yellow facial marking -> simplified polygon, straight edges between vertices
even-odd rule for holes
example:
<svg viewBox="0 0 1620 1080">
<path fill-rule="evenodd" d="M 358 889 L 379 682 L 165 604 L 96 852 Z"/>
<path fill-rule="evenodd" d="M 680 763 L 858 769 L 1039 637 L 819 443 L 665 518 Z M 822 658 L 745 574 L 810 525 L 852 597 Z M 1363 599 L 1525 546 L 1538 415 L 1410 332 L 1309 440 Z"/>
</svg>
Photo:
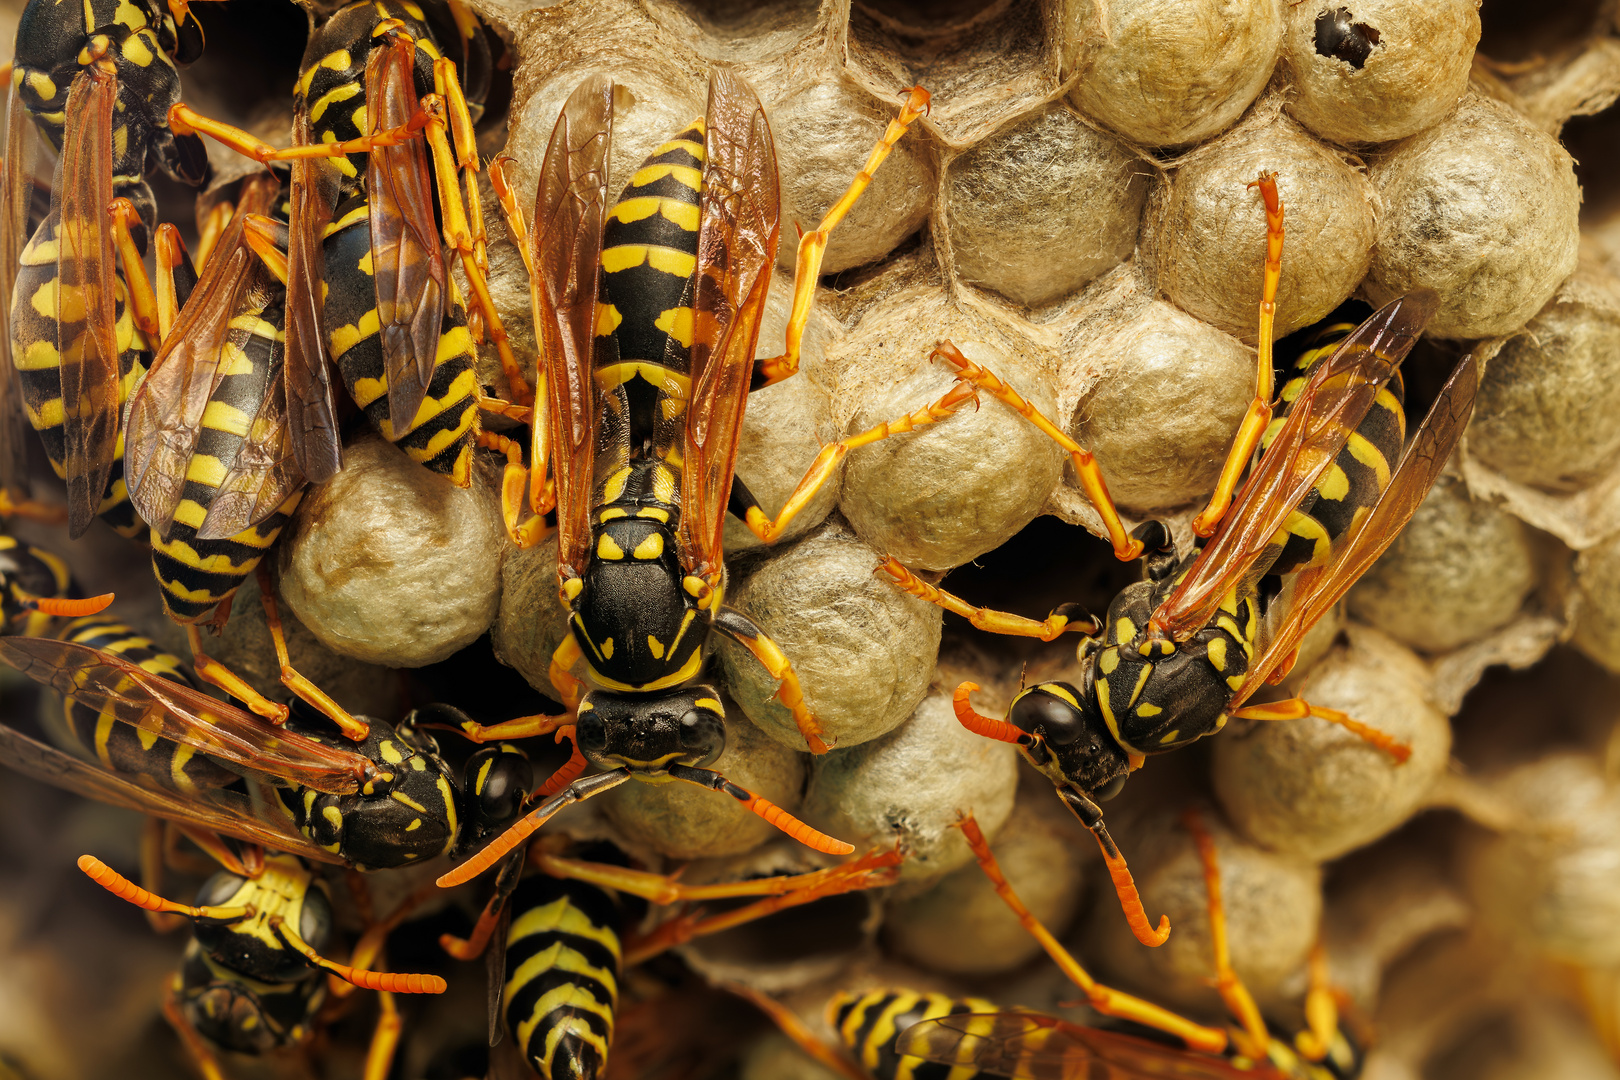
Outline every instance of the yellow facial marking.
<svg viewBox="0 0 1620 1080">
<path fill-rule="evenodd" d="M 665 653 L 664 645 L 653 635 L 648 635 L 647 641 L 649 650 L 655 659 L 662 659 Z"/>
</svg>

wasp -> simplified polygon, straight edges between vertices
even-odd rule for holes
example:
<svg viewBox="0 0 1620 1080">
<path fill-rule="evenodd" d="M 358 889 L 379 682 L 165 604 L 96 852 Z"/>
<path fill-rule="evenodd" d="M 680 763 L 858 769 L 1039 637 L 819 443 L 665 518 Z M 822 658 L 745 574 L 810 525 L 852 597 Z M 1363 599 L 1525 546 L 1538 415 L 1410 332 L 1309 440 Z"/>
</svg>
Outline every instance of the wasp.
<svg viewBox="0 0 1620 1080">
<path fill-rule="evenodd" d="M 1179 557 L 1162 522 L 1147 522 L 1130 536 L 1135 548 L 1151 548 L 1144 562 L 1145 580 L 1123 590 L 1078 646 L 1079 683 L 1049 682 L 1024 689 L 1011 703 L 1006 721 L 983 716 L 970 705 L 971 681 L 956 689 L 955 710 L 962 724 L 979 735 L 1016 744 L 1027 761 L 1053 781 L 1060 798 L 1098 840 L 1132 930 L 1146 945 L 1163 942 L 1169 926 L 1154 927 L 1142 909 L 1125 861 L 1108 833 L 1098 802 L 1112 797 L 1147 756 L 1174 750 L 1221 729 L 1230 719 L 1281 720 L 1314 716 L 1341 724 L 1404 762 L 1410 749 L 1344 714 L 1296 699 L 1248 705 L 1253 694 L 1291 671 L 1301 639 L 1391 543 L 1434 483 L 1471 416 L 1479 376 L 1472 353 L 1460 360 L 1404 454 L 1405 416 L 1395 377 L 1439 302 L 1431 290 L 1394 300 L 1356 325 L 1329 320 L 1300 358 L 1299 374 L 1285 389 L 1286 416 L 1270 421 L 1270 377 L 1264 378 L 1263 427 L 1255 439 L 1264 448 L 1218 531 L 1195 552 Z M 980 628 L 1047 638 L 1081 627 L 1060 607 L 1045 623 L 977 608 L 921 580 L 890 558 L 883 567 L 906 591 L 969 617 Z M 1268 372 L 1282 236 L 1282 209 L 1271 173 L 1257 181 L 1268 209 L 1268 251 L 1261 314 L 1261 355 Z"/>
<path fill-rule="evenodd" d="M 140 530 L 122 496 L 119 412 L 150 356 L 150 338 L 157 333 L 155 302 L 142 262 L 156 218 L 155 198 L 144 177 L 152 165 L 178 180 L 198 187 L 209 177 L 202 140 L 169 128 L 166 109 L 180 99 L 177 66 L 193 61 L 203 49 L 203 35 L 185 0 L 89 0 L 81 5 L 31 0 L 20 17 L 13 67 L 7 155 L 0 185 L 0 300 L 10 305 L 8 345 L 17 376 L 1 377 L 0 466 L 7 489 L 21 490 L 25 466 L 14 418 L 19 397 L 56 470 L 67 482 L 70 536 L 80 537 L 98 512 L 127 536 Z M 27 144 L 29 118 L 59 153 L 50 211 L 20 253 L 30 202 Z"/>
<path fill-rule="evenodd" d="M 288 246 L 288 363 L 285 370 L 294 459 L 305 477 L 319 483 L 342 467 L 329 369 L 334 359 L 352 399 L 382 433 L 417 461 L 467 487 L 479 434 L 478 407 L 526 418 L 529 410 L 484 396 L 475 374 L 476 339 L 488 332 L 518 398 L 529 392 L 488 292 L 486 250 L 476 176 L 479 165 L 473 133 L 491 68 L 487 43 L 473 16 L 455 2 L 438 30 L 414 3 L 362 1 L 340 9 L 317 30 L 308 45 L 296 89 L 292 148 L 278 149 L 179 104 L 169 113 L 176 130 L 203 132 L 262 162 L 292 161 Z M 435 206 L 471 285 L 477 317 L 473 321 L 447 268 Z M 443 36 L 461 44 L 462 68 L 440 50 Z"/>
<path fill-rule="evenodd" d="M 472 959 L 499 938 L 505 946 L 489 950 L 491 1046 L 499 1039 L 503 1022 L 530 1069 L 546 1080 L 597 1080 L 608 1066 L 624 971 L 688 940 L 733 928 L 787 909 L 848 892 L 893 884 L 903 855 L 898 849 L 874 851 L 848 863 L 812 872 L 694 886 L 667 876 L 632 868 L 624 855 L 611 845 L 599 844 L 578 852 L 548 837 L 509 857 L 497 878 L 494 892 L 468 939 L 441 938 L 444 949 L 457 959 Z M 705 917 L 690 911 L 671 916 L 644 933 L 633 932 L 648 903 L 666 906 L 761 896 L 756 902 Z M 559 777 L 551 778 L 541 792 L 560 789 Z"/>
<path fill-rule="evenodd" d="M 544 415 L 533 424 L 528 472 L 514 446 L 503 481 L 503 514 L 516 544 L 533 544 L 545 529 L 539 512 L 556 505 L 560 597 L 571 612 L 570 631 L 551 658 L 551 679 L 569 709 L 561 718 L 527 718 L 468 731 L 475 738 L 533 736 L 572 727 L 574 776 L 591 764 L 606 771 L 570 782 L 497 842 L 440 880 L 447 885 L 468 880 L 513 850 L 559 809 L 636 777 L 650 782 L 681 780 L 727 794 L 799 840 L 830 854 L 853 851 L 708 768 L 726 746 L 725 714 L 716 690 L 697 684 L 710 631 L 717 630 L 746 647 L 782 683 L 778 692 L 814 753 L 829 749 L 784 653 L 751 619 L 723 605 L 722 519 L 740 491 L 732 477 L 749 385 L 792 373 L 783 359 L 756 362 L 754 352 L 779 234 L 779 182 L 770 127 L 754 90 L 728 70 L 712 71 L 705 116 L 652 153 L 610 207 L 607 196 L 615 85 L 605 76 L 590 76 L 565 101 L 542 164 L 532 236 L 505 183 L 496 187 L 532 276 Z M 927 93 L 917 88 L 829 219 L 835 224 L 870 181 L 870 173 L 926 105 Z M 802 334 L 829 222 L 805 237 L 791 323 Z M 535 516 L 520 524 L 526 486 Z M 594 690 L 569 671 L 583 661 Z"/>
<path fill-rule="evenodd" d="M 959 823 L 981 866 L 1005 902 L 1063 970 L 1084 991 L 1091 1006 L 1103 1014 L 1135 1022 L 1151 1032 L 1170 1036 L 1182 1045 L 1076 1024 L 1031 1012 L 936 1007 L 936 1013 L 895 1034 L 899 1024 L 889 1030 L 894 1060 L 916 1059 L 980 1071 L 972 1075 L 1049 1077 L 1064 1080 L 1104 1075 L 1128 1080 L 1179 1077 L 1213 1080 L 1354 1080 L 1364 1064 L 1359 1042 L 1341 1025 L 1337 992 L 1329 985 L 1326 954 L 1319 947 L 1312 954 L 1305 1011 L 1308 1026 L 1291 1038 L 1266 1022 L 1245 985 L 1230 964 L 1219 863 L 1215 844 L 1196 810 L 1188 810 L 1181 819 L 1195 841 L 1205 878 L 1215 969 L 1213 980 L 1235 1023 L 1229 1030 L 1210 1028 L 1095 982 L 1019 900 L 970 814 Z M 829 1011 L 849 1005 L 835 1000 Z"/>
</svg>

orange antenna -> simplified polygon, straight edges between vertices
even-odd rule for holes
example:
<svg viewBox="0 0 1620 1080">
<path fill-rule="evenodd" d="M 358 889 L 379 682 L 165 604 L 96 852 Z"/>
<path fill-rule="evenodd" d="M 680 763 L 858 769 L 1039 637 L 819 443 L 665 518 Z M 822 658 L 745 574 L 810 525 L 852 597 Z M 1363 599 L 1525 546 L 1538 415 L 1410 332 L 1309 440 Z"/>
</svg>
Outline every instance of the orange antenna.
<svg viewBox="0 0 1620 1080">
<path fill-rule="evenodd" d="M 108 593 L 93 597 L 78 599 L 43 597 L 32 598 L 24 602 L 24 607 L 30 610 L 36 610 L 48 615 L 75 618 L 98 614 L 110 605 L 115 599 L 115 594 Z"/>
<path fill-rule="evenodd" d="M 289 946 L 304 956 L 312 965 L 360 988 L 396 993 L 419 993 L 436 994 L 445 992 L 448 984 L 441 976 L 433 975 L 378 972 L 337 963 L 322 956 L 299 937 L 281 917 L 277 916 L 270 920 L 272 926 Z"/>
<path fill-rule="evenodd" d="M 953 706 L 959 722 L 971 732 L 990 739 L 1028 747 L 1037 742 L 1036 737 L 1003 720 L 999 720 L 979 714 L 972 706 L 968 698 L 971 693 L 980 689 L 979 685 L 965 680 L 957 688 L 953 695 Z"/>
<path fill-rule="evenodd" d="M 196 906 L 183 904 L 166 899 L 135 884 L 92 855 L 85 854 L 77 860 L 78 867 L 95 882 L 116 896 L 147 911 L 180 915 L 193 919 L 209 919 L 227 921 L 250 916 L 255 910 L 250 906 Z"/>
<path fill-rule="evenodd" d="M 548 799 L 471 858 L 436 879 L 436 884 L 443 888 L 451 888 L 471 880 L 493 866 L 540 828 L 551 817 L 567 806 L 591 797 L 629 780 L 633 774 L 626 767 L 575 781 Z"/>
<path fill-rule="evenodd" d="M 729 795 L 743 803 L 745 807 L 775 827 L 812 849 L 834 855 L 851 854 L 854 849 L 853 845 L 821 833 L 774 804 L 710 770 L 675 764 L 669 766 L 667 772 L 673 777 Z"/>
</svg>

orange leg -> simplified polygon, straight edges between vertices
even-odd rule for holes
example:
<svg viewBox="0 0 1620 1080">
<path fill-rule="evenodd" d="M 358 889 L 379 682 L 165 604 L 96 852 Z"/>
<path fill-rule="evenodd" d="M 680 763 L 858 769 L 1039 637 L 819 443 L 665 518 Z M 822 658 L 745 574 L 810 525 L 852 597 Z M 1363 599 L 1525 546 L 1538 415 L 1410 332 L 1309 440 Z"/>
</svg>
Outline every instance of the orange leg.
<svg viewBox="0 0 1620 1080">
<path fill-rule="evenodd" d="M 165 821 L 154 817 L 148 817 L 143 827 L 140 854 L 142 884 L 144 889 L 155 895 L 161 893 L 165 860 L 165 837 L 168 832 Z M 184 916 L 174 913 L 145 910 L 146 919 L 154 932 L 161 934 L 171 933 L 185 924 Z"/>
<path fill-rule="evenodd" d="M 235 209 L 234 204 L 228 201 L 221 201 L 214 204 L 204 220 L 200 223 L 198 244 L 195 265 L 199 272 L 205 267 L 217 243 L 230 221 L 234 216 Z"/>
<path fill-rule="evenodd" d="M 1072 621 L 1073 605 L 1064 605 L 1055 610 L 1044 620 L 1039 621 L 1001 611 L 973 606 L 956 596 L 924 581 L 892 557 L 886 557 L 876 570 L 890 576 L 903 591 L 968 619 L 973 626 L 986 631 L 1006 635 L 1038 638 L 1044 641 L 1052 641 L 1068 629 L 1091 634 L 1098 628 L 1094 620 Z"/>
<path fill-rule="evenodd" d="M 386 1080 L 390 1072 L 401 1035 L 402 1023 L 392 994 L 386 991 L 379 993 L 379 1016 L 368 1051 L 363 1072 L 363 1080 Z"/>
<path fill-rule="evenodd" d="M 981 868 L 991 881 L 1000 897 L 1014 913 L 1023 927 L 1040 942 L 1043 948 L 1068 978 L 1084 992 L 1091 1007 L 1105 1015 L 1134 1021 L 1182 1039 L 1189 1047 L 1214 1054 L 1223 1051 L 1228 1042 L 1226 1032 L 1197 1024 L 1159 1006 L 1098 983 L 1022 903 L 1003 874 L 987 842 L 971 814 L 966 814 L 958 823 Z"/>
<path fill-rule="evenodd" d="M 151 280 L 147 275 L 143 259 L 130 231 L 131 226 L 140 222 L 132 203 L 126 198 L 115 198 L 108 210 L 112 218 L 114 242 L 124 274 L 132 321 L 151 342 L 160 341 L 157 297 Z"/>
<path fill-rule="evenodd" d="M 1272 418 L 1275 379 L 1272 355 L 1273 333 L 1284 233 L 1284 207 L 1277 190 L 1275 173 L 1263 172 L 1248 187 L 1259 187 L 1265 205 L 1267 221 L 1267 244 L 1257 346 L 1258 358 L 1256 391 L 1226 460 L 1210 502 L 1194 521 L 1193 530 L 1199 536 L 1211 536 L 1228 508 L 1246 466 Z"/>
<path fill-rule="evenodd" d="M 485 233 L 477 182 L 478 159 L 471 121 L 452 60 L 441 58 L 435 62 L 436 93 L 423 103 L 431 114 L 425 133 L 433 157 L 445 240 L 459 253 L 475 303 L 468 306 L 481 312 L 488 338 L 494 343 L 514 397 L 521 402 L 532 400 L 532 392 L 517 361 L 489 292 Z M 466 177 L 465 198 L 458 183 L 458 165 Z M 456 140 L 453 150 L 449 139 Z"/>
<path fill-rule="evenodd" d="M 958 378 L 987 392 L 1016 411 L 1050 438 L 1069 454 L 1082 488 L 1101 518 L 1116 555 L 1121 561 L 1129 561 L 1141 556 L 1144 543 L 1127 534 L 1108 491 L 1106 483 L 1093 455 L 1077 443 L 1041 413 L 1013 388 L 987 369 L 970 360 L 952 343 L 943 340 L 935 349 L 932 357 L 942 359 L 957 369 Z"/>
<path fill-rule="evenodd" d="M 1231 965 L 1218 856 L 1213 838 L 1204 826 L 1200 814 L 1193 808 L 1183 813 L 1182 824 L 1192 835 L 1202 864 L 1206 887 L 1212 945 L 1216 972 L 1215 985 L 1232 1016 L 1238 1021 L 1249 1044 L 1241 1048 L 1245 1056 L 1264 1061 L 1270 1038 L 1254 998 Z"/>
<path fill-rule="evenodd" d="M 170 223 L 159 224 L 154 237 L 155 258 L 157 270 L 155 282 L 159 342 L 168 338 L 178 317 L 180 306 L 174 278 L 175 272 L 185 265 L 185 249 L 178 230 Z"/>
<path fill-rule="evenodd" d="M 719 982 L 719 987 L 747 1000 L 773 1020 L 782 1033 L 812 1058 L 847 1080 L 870 1080 L 870 1075 L 844 1053 L 820 1039 L 792 1010 L 764 993 L 739 983 Z"/>
<path fill-rule="evenodd" d="M 807 324 L 826 244 L 833 229 L 847 214 L 871 182 L 874 174 L 912 123 L 930 107 L 929 93 L 919 86 L 911 89 L 898 116 L 891 122 L 865 164 L 843 196 L 827 211 L 816 230 L 801 235 L 796 262 L 794 300 L 786 332 L 785 353 L 779 356 L 756 362 L 756 375 L 763 375 L 763 385 L 769 385 L 791 376 L 798 370 L 803 335 Z"/>
<path fill-rule="evenodd" d="M 529 474 L 524 465 L 521 444 L 507 437 L 490 431 L 480 431 L 477 435 L 478 445 L 505 455 L 506 461 L 501 484 L 501 503 L 503 520 L 510 539 L 520 549 L 531 547 L 541 542 L 552 531 L 541 514 L 533 514 L 523 521 L 525 494 L 529 486 Z"/>
<path fill-rule="evenodd" d="M 582 659 L 582 651 L 571 630 L 556 647 L 549 665 L 549 678 L 570 714 L 576 713 L 585 690 L 585 683 L 570 673 L 571 668 Z"/>
<path fill-rule="evenodd" d="M 355 718 L 292 666 L 273 588 L 267 569 L 262 564 L 257 570 L 262 603 L 280 668 L 281 680 L 293 693 L 328 717 L 353 741 L 364 741 L 370 725 Z"/>
<path fill-rule="evenodd" d="M 572 724 L 572 712 L 553 715 L 539 714 L 517 718 L 491 725 L 483 725 L 473 721 L 465 721 L 462 726 L 465 736 L 471 741 L 479 743 L 537 737 L 555 732 Z"/>
<path fill-rule="evenodd" d="M 1274 702 L 1248 706 L 1232 711 L 1231 716 L 1235 718 L 1266 721 L 1295 720 L 1313 716 L 1342 726 L 1370 744 L 1391 755 L 1398 763 L 1405 763 L 1412 755 L 1412 748 L 1384 732 L 1358 721 L 1341 711 L 1313 705 L 1301 698 L 1296 697 Z"/>
<path fill-rule="evenodd" d="M 9 491 L 0 487 L 0 517 L 19 517 L 54 525 L 67 524 L 68 514 L 66 507 L 39 502 L 23 498 L 14 498 Z"/>
<path fill-rule="evenodd" d="M 762 629 L 741 613 L 729 608 L 721 608 L 714 617 L 713 626 L 750 651 L 773 678 L 780 681 L 775 697 L 790 711 L 799 730 L 812 754 L 825 754 L 836 744 L 836 740 L 827 739 L 821 726 L 804 699 L 801 685 L 785 653 Z"/>
<path fill-rule="evenodd" d="M 746 525 L 766 543 L 772 543 L 781 537 L 791 522 L 808 504 L 827 481 L 835 474 L 837 467 L 850 450 L 945 419 L 970 401 L 976 401 L 976 389 L 970 385 L 959 382 L 940 400 L 895 420 L 882 423 L 863 432 L 824 446 L 773 521 L 756 505 L 747 510 Z"/>
<path fill-rule="evenodd" d="M 284 724 L 289 714 L 288 707 L 271 702 L 225 665 L 207 655 L 203 648 L 200 630 L 196 623 L 184 625 L 193 656 L 193 669 L 198 678 L 217 687 L 244 702 L 251 711 L 277 725 Z"/>
<path fill-rule="evenodd" d="M 1311 951 L 1308 970 L 1309 982 L 1305 1003 L 1306 1030 L 1297 1034 L 1295 1040 L 1296 1047 L 1309 1061 L 1320 1061 L 1326 1058 L 1339 1036 L 1339 1009 L 1335 988 L 1330 984 L 1328 957 L 1323 945 L 1319 940 Z"/>
<path fill-rule="evenodd" d="M 260 163 L 327 157 L 335 158 L 368 151 L 380 147 L 398 145 L 413 137 L 433 120 L 434 95 L 429 95 L 408 124 L 342 142 L 320 143 L 282 148 L 273 147 L 240 128 L 203 116 L 184 103 L 177 103 L 169 109 L 168 124 L 175 134 L 183 135 L 195 133 L 205 135 Z"/>
</svg>

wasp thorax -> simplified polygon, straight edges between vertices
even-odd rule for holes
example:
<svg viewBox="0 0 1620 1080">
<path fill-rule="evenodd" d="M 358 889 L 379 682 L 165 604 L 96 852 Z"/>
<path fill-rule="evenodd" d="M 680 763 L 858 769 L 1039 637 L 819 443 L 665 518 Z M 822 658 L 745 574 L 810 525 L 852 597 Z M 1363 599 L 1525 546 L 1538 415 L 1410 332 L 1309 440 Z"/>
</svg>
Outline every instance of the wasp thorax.
<svg viewBox="0 0 1620 1080">
<path fill-rule="evenodd" d="M 576 742 L 582 754 L 594 765 L 606 769 L 626 767 L 639 772 L 660 772 L 673 763 L 703 768 L 716 760 L 725 749 L 727 736 L 724 709 L 715 690 L 704 686 L 696 686 L 658 695 L 624 695 L 600 691 L 589 693 L 581 703 L 576 728 Z"/>
</svg>

